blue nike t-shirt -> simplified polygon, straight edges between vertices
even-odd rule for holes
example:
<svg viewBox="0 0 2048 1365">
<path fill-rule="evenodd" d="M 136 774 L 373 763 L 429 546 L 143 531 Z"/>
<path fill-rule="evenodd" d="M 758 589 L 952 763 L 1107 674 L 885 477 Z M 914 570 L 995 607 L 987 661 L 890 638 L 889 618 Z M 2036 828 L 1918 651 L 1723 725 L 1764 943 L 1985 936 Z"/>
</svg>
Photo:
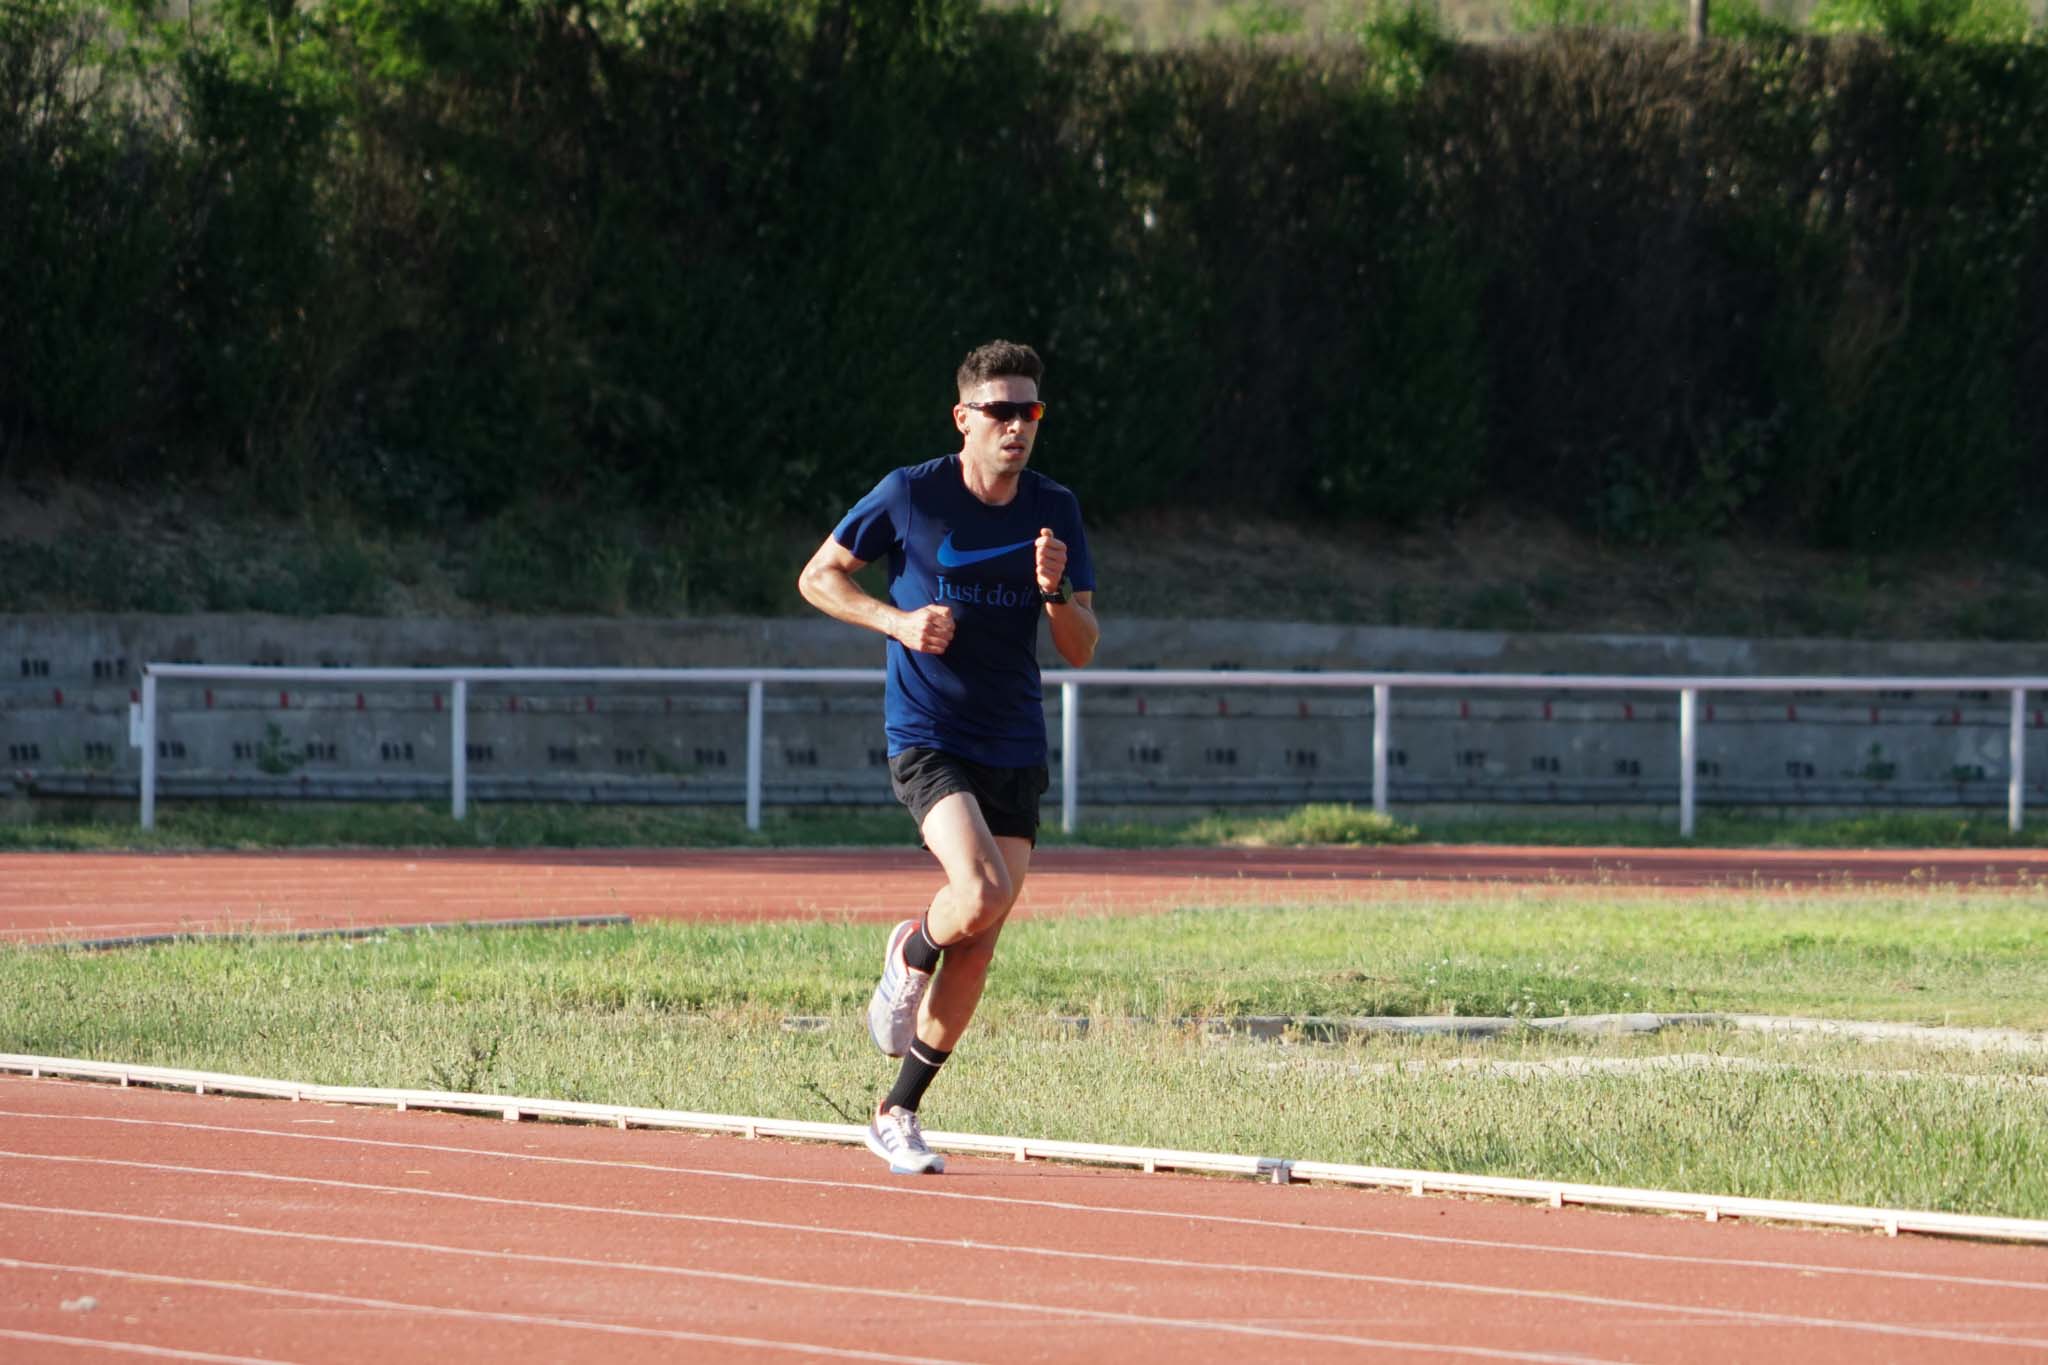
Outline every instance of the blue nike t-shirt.
<svg viewBox="0 0 2048 1365">
<path fill-rule="evenodd" d="M 889 601 L 906 612 L 939 602 L 951 608 L 957 631 L 944 654 L 919 653 L 888 639 L 885 727 L 890 755 L 925 746 L 993 767 L 1026 767 L 1046 764 L 1047 748 L 1037 641 L 1042 609 L 1031 550 L 1041 528 L 1048 527 L 1068 546 L 1067 573 L 1077 591 L 1094 591 L 1095 580 L 1077 499 L 1065 486 L 1026 468 L 1015 497 L 1002 507 L 984 504 L 965 487 L 957 453 L 891 472 L 849 511 L 833 532 L 834 540 L 863 562 L 887 561 Z"/>
</svg>

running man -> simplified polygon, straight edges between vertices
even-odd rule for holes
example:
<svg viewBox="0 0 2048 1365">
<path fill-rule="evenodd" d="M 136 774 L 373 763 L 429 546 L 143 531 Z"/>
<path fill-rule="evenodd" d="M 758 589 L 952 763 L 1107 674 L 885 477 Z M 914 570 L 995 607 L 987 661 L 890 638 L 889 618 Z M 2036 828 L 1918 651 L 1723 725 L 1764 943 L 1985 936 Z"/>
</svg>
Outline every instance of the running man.
<svg viewBox="0 0 2048 1365">
<path fill-rule="evenodd" d="M 944 1161 L 926 1145 L 916 1114 L 926 1090 L 968 1026 L 983 991 L 997 938 L 1027 874 L 1048 779 L 1046 730 L 1037 653 L 1038 621 L 1046 618 L 1058 654 L 1075 668 L 1091 662 L 1100 634 L 1092 603 L 1095 580 L 1077 499 L 1067 488 L 1027 467 L 1045 407 L 1038 394 L 1043 362 L 1029 346 L 998 340 L 971 351 L 958 369 L 952 419 L 962 438 L 960 452 L 892 471 L 848 512 L 799 575 L 804 599 L 836 619 L 888 637 L 885 726 L 893 791 L 909 810 L 947 878 L 922 918 L 899 922 L 887 940 L 883 972 L 868 1007 L 868 1030 L 883 1054 L 903 1058 L 897 1080 L 871 1116 L 866 1144 L 899 1175 L 943 1171 Z M 887 556 L 888 601 L 878 600 L 853 580 L 857 570 Z"/>
</svg>

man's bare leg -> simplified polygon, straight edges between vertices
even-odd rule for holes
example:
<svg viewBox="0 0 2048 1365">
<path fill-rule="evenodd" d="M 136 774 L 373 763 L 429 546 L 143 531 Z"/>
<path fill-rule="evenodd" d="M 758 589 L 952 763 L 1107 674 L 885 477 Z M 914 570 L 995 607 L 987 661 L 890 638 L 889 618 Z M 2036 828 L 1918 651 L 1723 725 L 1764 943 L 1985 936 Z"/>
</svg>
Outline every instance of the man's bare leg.
<svg viewBox="0 0 2048 1365">
<path fill-rule="evenodd" d="M 971 1021 L 984 989 L 997 939 L 1027 875 L 1032 852 L 1031 840 L 991 834 L 976 801 L 962 792 L 944 797 L 928 812 L 922 828 L 923 837 L 948 878 L 933 900 L 927 918 L 931 939 L 943 947 L 945 955 L 919 1009 L 917 1038 L 928 1046 L 950 1052 Z"/>
<path fill-rule="evenodd" d="M 997 938 L 1028 869 L 1032 845 L 1028 839 L 992 835 L 975 799 L 959 792 L 943 798 L 925 815 L 923 837 L 947 874 L 946 884 L 934 898 L 926 919 L 928 938 L 943 951 L 920 1001 L 914 1034 L 910 1039 L 894 1086 L 878 1105 L 868 1127 L 867 1146 L 898 1174 L 943 1172 L 945 1160 L 925 1143 L 916 1113 L 924 1095 L 970 1022 L 984 989 Z M 892 977 L 886 968 L 883 987 L 878 987 L 878 1000 Z"/>
</svg>

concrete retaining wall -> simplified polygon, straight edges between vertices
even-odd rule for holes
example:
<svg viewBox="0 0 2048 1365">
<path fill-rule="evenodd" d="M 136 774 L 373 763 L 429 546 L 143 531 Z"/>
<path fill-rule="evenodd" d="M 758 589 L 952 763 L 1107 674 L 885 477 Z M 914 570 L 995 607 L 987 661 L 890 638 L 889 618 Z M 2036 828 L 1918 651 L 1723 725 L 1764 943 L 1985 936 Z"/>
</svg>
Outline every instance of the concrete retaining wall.
<svg viewBox="0 0 2048 1365">
<path fill-rule="evenodd" d="M 143 661 L 342 667 L 467 665 L 880 667 L 880 641 L 825 619 L 680 621 L 543 618 L 453 620 L 104 615 L 0 617 L 0 771 L 17 791 L 54 796 L 133 796 L 140 761 L 129 745 L 128 714 Z M 2048 674 L 2048 648 L 2033 646 L 1529 635 L 1110 617 L 1098 664 L 1118 668 L 1853 676 L 1918 675 L 2013 676 Z M 1843 696 L 1712 693 L 1703 697 L 1698 752 L 1701 803 L 1853 806 L 2002 805 L 2006 797 L 2008 696 L 1973 689 Z M 1371 695 L 1325 689 L 1094 687 L 1083 693 L 1082 804 L 1283 803 L 1370 799 Z M 349 798 L 445 798 L 451 754 L 445 685 L 215 686 L 165 682 L 158 740 L 163 795 L 303 794 Z M 1676 699 L 1672 695 L 1472 690 L 1397 691 L 1391 715 L 1393 803 L 1671 804 L 1678 787 Z M 467 754 L 474 798 L 731 803 L 741 799 L 745 737 L 743 688 L 482 686 L 472 688 Z M 773 687 L 767 692 L 765 797 L 772 802 L 886 802 L 878 686 Z M 2028 802 L 2048 800 L 2048 734 L 2041 708 L 2028 711 Z"/>
</svg>

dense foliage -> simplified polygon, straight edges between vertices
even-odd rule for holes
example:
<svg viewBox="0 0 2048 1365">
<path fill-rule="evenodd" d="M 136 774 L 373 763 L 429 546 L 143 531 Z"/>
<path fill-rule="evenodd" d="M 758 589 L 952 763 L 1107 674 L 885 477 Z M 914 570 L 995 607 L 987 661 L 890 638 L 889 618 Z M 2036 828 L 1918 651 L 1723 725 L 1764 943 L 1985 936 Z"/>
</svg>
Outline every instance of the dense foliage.
<svg viewBox="0 0 2048 1365">
<path fill-rule="evenodd" d="M 1386 11 L 1341 46 L 1246 38 L 1146 54 L 1035 12 L 943 0 L 221 0 L 198 21 L 168 19 L 154 1 L 0 0 L 0 472 L 240 485 L 280 508 L 324 500 L 391 526 L 482 527 L 482 559 L 541 594 L 562 563 L 615 553 L 608 516 L 659 524 L 665 550 L 621 574 L 703 574 L 761 527 L 828 520 L 888 466 L 949 449 L 950 369 L 967 346 L 998 334 L 1034 341 L 1049 357 L 1043 465 L 1079 488 L 1096 518 L 1177 502 L 1415 521 L 1508 496 L 1619 539 L 1664 540 L 1736 530 L 1829 547 L 2023 538 L 2042 512 L 2048 433 L 2048 48 L 1936 0 L 1873 0 L 1876 30 L 1804 36 L 1761 25 L 1695 49 L 1673 35 L 1565 27 L 1510 45 L 1458 45 L 1417 11 Z"/>
</svg>

